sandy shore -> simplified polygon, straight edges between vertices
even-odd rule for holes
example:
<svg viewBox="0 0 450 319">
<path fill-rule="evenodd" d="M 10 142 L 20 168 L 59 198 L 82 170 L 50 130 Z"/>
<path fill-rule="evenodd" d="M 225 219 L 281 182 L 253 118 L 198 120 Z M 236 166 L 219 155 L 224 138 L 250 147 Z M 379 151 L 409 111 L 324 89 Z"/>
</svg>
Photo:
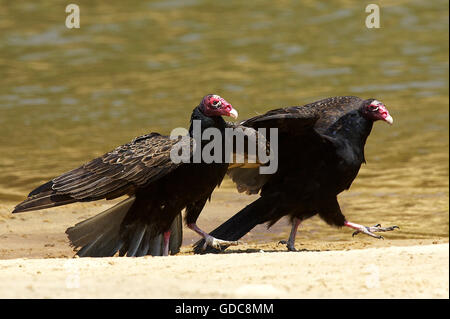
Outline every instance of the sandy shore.
<svg viewBox="0 0 450 319">
<path fill-rule="evenodd" d="M 290 252 L 265 252 L 213 255 L 184 255 L 167 257 L 47 259 L 13 259 L 0 261 L 0 298 L 449 298 L 449 247 L 447 243 L 434 245 L 359 249 L 350 251 Z"/>
<path fill-rule="evenodd" d="M 386 235 L 386 240 L 378 240 L 365 236 L 352 237 L 349 229 L 333 229 L 318 219 L 309 221 L 298 233 L 296 246 L 299 252 L 289 253 L 283 245 L 277 245 L 278 240 L 288 238 L 289 226 L 286 221 L 281 221 L 268 231 L 264 226 L 258 226 L 242 239 L 244 244 L 229 249 L 218 255 L 192 255 L 192 245 L 199 237 L 191 231 L 186 229 L 181 253 L 171 257 L 111 258 L 72 258 L 74 254 L 64 233 L 66 228 L 109 207 L 111 203 L 83 203 L 36 212 L 14 215 L 10 214 L 14 204 L 0 204 L 0 298 L 449 298 L 449 253 L 448 236 L 409 237 L 413 228 L 403 227 L 398 231 Z M 221 192 L 208 205 L 198 221 L 208 232 L 254 198 L 247 196 L 240 197 L 233 193 Z M 373 220 L 361 220 L 368 224 Z"/>
</svg>

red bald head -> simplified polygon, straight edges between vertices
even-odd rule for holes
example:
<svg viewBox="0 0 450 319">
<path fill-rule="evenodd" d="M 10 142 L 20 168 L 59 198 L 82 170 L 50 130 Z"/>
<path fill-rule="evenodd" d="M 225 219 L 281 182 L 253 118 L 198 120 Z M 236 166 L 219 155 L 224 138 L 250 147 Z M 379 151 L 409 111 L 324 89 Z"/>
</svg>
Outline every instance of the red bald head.
<svg viewBox="0 0 450 319">
<path fill-rule="evenodd" d="M 211 117 L 216 116 L 229 116 L 237 119 L 238 114 L 236 110 L 232 106 L 231 104 L 221 97 L 217 95 L 210 94 L 205 96 L 202 100 L 200 108 L 204 115 Z"/>
<path fill-rule="evenodd" d="M 373 121 L 382 120 L 392 125 L 393 124 L 393 120 L 392 116 L 390 116 L 389 112 L 384 104 L 374 99 L 370 99 L 365 103 L 364 104 L 362 108 L 362 114 L 364 117 Z"/>
</svg>

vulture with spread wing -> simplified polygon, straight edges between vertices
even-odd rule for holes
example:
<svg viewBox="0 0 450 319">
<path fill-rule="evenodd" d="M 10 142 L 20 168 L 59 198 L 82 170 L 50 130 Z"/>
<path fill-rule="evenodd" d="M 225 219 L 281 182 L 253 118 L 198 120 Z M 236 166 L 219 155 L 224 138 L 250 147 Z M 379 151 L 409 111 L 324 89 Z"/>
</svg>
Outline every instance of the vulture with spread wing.
<svg viewBox="0 0 450 319">
<path fill-rule="evenodd" d="M 13 213 L 23 212 L 53 207 L 78 202 L 85 202 L 103 199 L 113 199 L 125 195 L 129 197 L 108 210 L 67 229 L 67 233 L 72 246 L 82 248 L 76 253 L 80 256 L 112 256 L 118 252 L 122 256 L 165 255 L 177 253 L 182 239 L 180 212 L 186 208 L 186 221 L 189 227 L 204 237 L 207 243 L 217 248 L 224 244 L 235 244 L 231 242 L 224 242 L 212 237 L 197 226 L 196 221 L 206 202 L 215 188 L 220 184 L 227 170 L 228 164 L 223 162 L 219 163 L 172 161 L 170 152 L 176 144 L 184 141 L 192 151 L 194 143 L 202 148 L 208 141 L 193 141 L 193 122 L 201 123 L 201 132 L 211 127 L 223 132 L 228 125 L 221 116 L 237 117 L 237 112 L 226 100 L 217 95 L 207 95 L 193 111 L 191 118 L 191 126 L 187 137 L 175 139 L 153 133 L 136 138 L 132 142 L 118 147 L 112 151 L 56 178 L 42 185 L 31 192 L 26 200 L 16 206 Z"/>
</svg>

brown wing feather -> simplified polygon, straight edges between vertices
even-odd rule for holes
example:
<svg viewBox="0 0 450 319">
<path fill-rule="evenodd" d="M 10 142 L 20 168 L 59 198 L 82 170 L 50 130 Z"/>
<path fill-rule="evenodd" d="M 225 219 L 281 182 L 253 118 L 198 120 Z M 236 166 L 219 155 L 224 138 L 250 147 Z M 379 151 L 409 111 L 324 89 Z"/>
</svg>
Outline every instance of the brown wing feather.
<svg viewBox="0 0 450 319">
<path fill-rule="evenodd" d="M 53 184 L 52 189 L 58 193 L 68 194 L 77 199 L 106 197 L 109 193 L 113 192 L 120 197 L 118 190 L 122 189 L 127 192 L 132 188 L 136 189 L 154 181 L 160 177 L 170 172 L 180 165 L 172 162 L 170 158 L 170 149 L 179 141 L 168 139 L 170 138 L 156 133 L 153 133 L 140 137 L 127 144 L 118 147 L 112 151 L 52 180 Z"/>
<path fill-rule="evenodd" d="M 172 140 L 168 137 L 156 133 L 152 133 L 137 138 L 127 144 L 118 147 L 112 151 L 56 178 L 40 186 L 31 192 L 26 200 L 16 206 L 14 213 L 46 208 L 68 204 L 78 201 L 90 201 L 104 198 L 111 199 L 127 194 L 134 194 L 135 190 L 148 184 L 169 173 L 182 164 L 173 163 L 170 158 L 170 150 L 180 139 Z M 193 142 L 191 138 L 183 139 L 181 143 L 189 143 L 192 149 Z"/>
</svg>

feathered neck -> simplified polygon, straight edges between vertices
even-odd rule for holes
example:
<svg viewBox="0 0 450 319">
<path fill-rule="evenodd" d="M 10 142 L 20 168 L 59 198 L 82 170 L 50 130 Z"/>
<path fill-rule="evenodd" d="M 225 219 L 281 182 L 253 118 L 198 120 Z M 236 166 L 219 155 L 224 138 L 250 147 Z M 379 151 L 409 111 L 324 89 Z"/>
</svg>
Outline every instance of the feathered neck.
<svg viewBox="0 0 450 319">
<path fill-rule="evenodd" d="M 196 120 L 200 121 L 201 125 L 201 131 L 202 131 L 208 128 L 213 127 L 220 129 L 218 130 L 222 130 L 226 127 L 226 123 L 224 120 L 221 116 L 217 116 L 211 117 L 205 116 L 201 110 L 201 104 L 194 109 L 192 113 L 190 122 L 189 135 L 192 136 L 193 128 L 193 121 Z"/>
<path fill-rule="evenodd" d="M 365 144 L 368 137 L 369 136 L 373 126 L 373 121 L 367 119 L 362 116 L 358 108 L 347 113 L 341 117 L 332 125 L 326 130 L 325 134 L 333 137 L 345 142 L 349 146 L 350 146 L 360 159 L 363 162 L 365 162 L 364 151 Z"/>
</svg>

